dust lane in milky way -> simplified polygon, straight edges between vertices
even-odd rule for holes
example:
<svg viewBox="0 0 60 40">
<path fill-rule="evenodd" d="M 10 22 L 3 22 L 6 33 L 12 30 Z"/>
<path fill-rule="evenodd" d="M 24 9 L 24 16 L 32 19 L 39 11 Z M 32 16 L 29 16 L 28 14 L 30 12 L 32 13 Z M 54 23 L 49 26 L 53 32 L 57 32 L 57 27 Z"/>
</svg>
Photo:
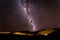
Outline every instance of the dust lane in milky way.
<svg viewBox="0 0 60 40">
<path fill-rule="evenodd" d="M 30 31 L 36 31 L 36 27 L 35 22 L 32 15 L 31 15 L 29 7 L 28 9 L 28 4 L 24 3 L 24 7 L 21 5 L 23 11 L 25 16 L 28 21 L 28 23 L 30 26 L 32 30 Z"/>
<path fill-rule="evenodd" d="M 33 26 L 32 27 L 32 31 L 36 31 L 36 26 L 34 22 L 34 20 L 31 14 L 28 9 L 29 8 L 24 7 L 26 8 L 22 7 L 22 9 L 23 9 L 25 13 L 25 17 L 27 18 L 29 25 Z"/>
</svg>

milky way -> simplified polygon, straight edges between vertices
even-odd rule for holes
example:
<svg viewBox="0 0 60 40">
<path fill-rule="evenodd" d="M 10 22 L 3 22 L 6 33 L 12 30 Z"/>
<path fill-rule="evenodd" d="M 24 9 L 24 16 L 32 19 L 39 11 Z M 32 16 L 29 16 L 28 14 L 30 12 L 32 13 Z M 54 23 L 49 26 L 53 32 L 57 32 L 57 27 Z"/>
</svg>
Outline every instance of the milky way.
<svg viewBox="0 0 60 40">
<path fill-rule="evenodd" d="M 35 22 L 32 15 L 31 14 L 29 7 L 28 9 L 28 4 L 26 3 L 24 3 L 24 7 L 22 6 L 21 6 L 25 16 L 28 21 L 28 23 L 30 26 L 32 31 L 36 31 L 36 27 Z"/>
</svg>

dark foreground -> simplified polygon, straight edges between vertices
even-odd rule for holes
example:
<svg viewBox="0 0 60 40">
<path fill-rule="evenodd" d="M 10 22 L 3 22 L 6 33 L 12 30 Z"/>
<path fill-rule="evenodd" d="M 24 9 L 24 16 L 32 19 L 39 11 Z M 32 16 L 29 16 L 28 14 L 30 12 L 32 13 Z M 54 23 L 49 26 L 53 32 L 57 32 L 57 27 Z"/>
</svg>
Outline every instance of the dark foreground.
<svg viewBox="0 0 60 40">
<path fill-rule="evenodd" d="M 24 35 L 17 35 L 13 34 L 13 32 L 9 34 L 0 34 L 0 39 L 3 40 L 7 40 L 5 39 L 10 40 L 60 40 L 60 29 L 54 29 L 57 30 L 53 32 L 46 36 L 44 35 L 37 35 L 38 32 L 32 33 L 35 35 L 31 36 L 26 35 L 28 36 Z M 27 33 L 28 33 L 28 32 L 27 31 Z"/>
</svg>

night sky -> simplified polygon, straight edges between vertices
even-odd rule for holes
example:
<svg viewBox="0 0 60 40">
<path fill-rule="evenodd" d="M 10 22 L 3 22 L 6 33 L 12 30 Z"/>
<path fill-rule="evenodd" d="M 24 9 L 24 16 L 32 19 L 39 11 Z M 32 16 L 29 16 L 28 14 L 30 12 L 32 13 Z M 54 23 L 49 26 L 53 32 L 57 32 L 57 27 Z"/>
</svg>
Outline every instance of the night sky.
<svg viewBox="0 0 60 40">
<path fill-rule="evenodd" d="M 31 26 L 29 22 L 30 18 L 33 18 L 32 19 L 32 21 L 34 21 L 33 25 L 34 24 L 36 28 L 35 32 L 37 29 L 37 31 L 43 29 L 57 28 L 60 28 L 60 0 L 25 0 L 26 1 L 25 3 L 27 3 L 29 11 L 29 12 L 31 15 L 31 17 L 29 18 L 26 18 L 26 16 L 25 12 L 23 8 L 25 7 L 24 4 L 24 1 L 23 3 L 24 0 L 4 0 L 0 0 L 0 31 L 28 31 L 26 30 L 31 31 L 32 31 L 34 27 L 32 27 L 32 25 Z"/>
</svg>

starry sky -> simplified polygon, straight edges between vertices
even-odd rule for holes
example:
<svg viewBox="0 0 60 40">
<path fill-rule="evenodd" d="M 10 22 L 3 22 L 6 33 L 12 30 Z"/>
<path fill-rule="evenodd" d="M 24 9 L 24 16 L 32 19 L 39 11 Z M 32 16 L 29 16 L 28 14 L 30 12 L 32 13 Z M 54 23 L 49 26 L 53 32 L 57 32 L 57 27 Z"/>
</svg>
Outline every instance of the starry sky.
<svg viewBox="0 0 60 40">
<path fill-rule="evenodd" d="M 33 25 L 34 24 L 36 28 L 35 31 L 38 30 L 36 31 L 44 29 L 56 28 L 60 28 L 60 1 L 58 0 L 0 0 L 0 31 L 28 31 L 26 30 L 31 31 L 32 31 L 34 27 L 32 27 L 32 25 L 31 26 L 29 22 L 28 19 L 29 21 L 32 16 L 33 20 L 31 21 L 34 21 Z M 27 19 L 25 13 L 24 9 L 22 8 L 25 8 L 24 2 L 25 3 L 27 3 L 28 7 L 28 9 L 31 11 L 27 11 L 31 14 L 30 18 Z M 27 2 L 25 2 L 25 1 L 26 1 Z"/>
</svg>

